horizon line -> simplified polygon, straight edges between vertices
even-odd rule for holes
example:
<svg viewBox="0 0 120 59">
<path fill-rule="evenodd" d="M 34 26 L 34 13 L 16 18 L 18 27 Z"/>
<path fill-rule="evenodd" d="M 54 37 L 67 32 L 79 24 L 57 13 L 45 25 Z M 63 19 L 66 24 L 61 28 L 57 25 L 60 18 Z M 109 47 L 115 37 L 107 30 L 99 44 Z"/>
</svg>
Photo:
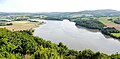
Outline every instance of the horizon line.
<svg viewBox="0 0 120 59">
<path fill-rule="evenodd" d="M 20 11 L 7 11 L 9 12 L 5 11 L 0 11 L 0 13 L 55 13 L 59 12 L 57 13 L 68 12 L 77 12 L 86 11 L 90 11 L 103 10 L 111 10 L 120 11 L 120 10 L 110 9 L 97 9 L 93 10 L 87 10 L 75 11 L 49 11 L 51 12 L 45 11 L 39 11 L 41 12 L 37 11 L 33 12 L 34 11 L 29 12 L 23 11 L 18 12 Z"/>
</svg>

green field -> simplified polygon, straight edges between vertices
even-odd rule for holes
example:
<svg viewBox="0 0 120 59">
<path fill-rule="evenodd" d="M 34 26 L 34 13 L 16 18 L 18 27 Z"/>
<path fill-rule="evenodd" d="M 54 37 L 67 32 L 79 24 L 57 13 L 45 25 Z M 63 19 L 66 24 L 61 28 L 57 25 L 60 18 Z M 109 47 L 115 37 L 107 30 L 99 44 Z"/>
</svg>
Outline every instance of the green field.
<svg viewBox="0 0 120 59">
<path fill-rule="evenodd" d="M 107 17 L 100 17 L 98 20 L 104 24 L 106 25 L 109 24 L 116 24 L 114 22 L 110 21 L 107 20 Z"/>
<path fill-rule="evenodd" d="M 120 37 L 120 33 L 111 33 L 112 35 L 116 37 Z"/>
</svg>

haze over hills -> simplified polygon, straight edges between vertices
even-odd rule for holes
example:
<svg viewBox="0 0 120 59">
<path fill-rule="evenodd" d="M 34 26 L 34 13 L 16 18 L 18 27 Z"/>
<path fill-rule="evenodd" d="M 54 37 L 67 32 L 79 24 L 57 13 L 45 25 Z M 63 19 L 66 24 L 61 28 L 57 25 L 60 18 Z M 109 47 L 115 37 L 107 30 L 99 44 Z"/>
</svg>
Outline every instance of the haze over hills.
<svg viewBox="0 0 120 59">
<path fill-rule="evenodd" d="M 15 13 L 20 14 L 32 14 L 30 13 L 35 14 L 53 14 L 51 15 L 56 14 L 54 15 L 63 14 L 90 14 L 96 16 L 120 16 L 120 11 L 109 9 L 103 9 L 99 10 L 86 10 L 78 12 L 34 12 L 36 13 L 28 12 L 0 12 L 1 15 L 5 14 L 3 15 L 8 14 L 17 14 Z"/>
<path fill-rule="evenodd" d="M 98 16 L 119 16 L 120 15 L 120 11 L 109 9 L 104 9 L 102 10 L 91 10 L 81 11 L 78 13 L 83 14 L 90 14 Z"/>
</svg>

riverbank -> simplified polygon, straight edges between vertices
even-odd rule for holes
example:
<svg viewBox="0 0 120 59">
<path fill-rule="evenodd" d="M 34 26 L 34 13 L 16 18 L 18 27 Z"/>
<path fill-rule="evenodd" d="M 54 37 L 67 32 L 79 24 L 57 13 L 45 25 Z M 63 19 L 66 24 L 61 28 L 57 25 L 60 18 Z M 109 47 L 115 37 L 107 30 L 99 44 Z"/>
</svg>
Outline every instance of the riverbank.
<svg viewBox="0 0 120 59">
<path fill-rule="evenodd" d="M 42 25 L 39 27 L 35 28 L 35 30 L 33 34 L 35 36 L 37 36 L 45 39 L 46 40 L 50 41 L 54 43 L 57 43 L 62 42 L 66 45 L 71 49 L 77 50 L 77 51 L 81 50 L 90 49 L 95 52 L 100 51 L 103 53 L 110 54 L 118 52 L 120 53 L 120 47 L 117 46 L 120 46 L 120 42 L 119 41 L 112 38 L 106 38 L 100 31 L 96 32 L 95 31 L 91 31 L 87 29 L 79 27 L 79 28 L 75 26 L 75 23 L 68 20 L 59 21 L 53 20 L 45 20 L 46 24 Z"/>
<path fill-rule="evenodd" d="M 119 36 L 120 32 L 119 30 L 118 30 L 114 27 L 109 27 L 99 21 L 95 20 L 78 20 L 80 21 L 75 21 L 76 24 L 74 25 L 79 26 L 85 27 L 89 29 L 98 29 L 102 34 L 110 36 L 113 38 L 118 39 L 120 39 L 120 34 Z"/>
<path fill-rule="evenodd" d="M 36 22 L 24 21 L 14 21 L 12 22 L 6 22 L 8 23 L 12 23 L 14 25 L 4 26 L 0 26 L 0 28 L 5 28 L 9 30 L 19 31 L 22 30 L 27 30 L 38 27 L 39 25 L 45 23 L 43 22 Z"/>
</svg>

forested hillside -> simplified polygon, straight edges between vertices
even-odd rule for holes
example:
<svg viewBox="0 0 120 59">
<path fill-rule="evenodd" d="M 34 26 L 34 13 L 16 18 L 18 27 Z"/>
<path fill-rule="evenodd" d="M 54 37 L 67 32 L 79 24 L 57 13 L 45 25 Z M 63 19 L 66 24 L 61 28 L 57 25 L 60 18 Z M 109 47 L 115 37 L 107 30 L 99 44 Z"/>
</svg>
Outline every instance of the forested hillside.
<svg viewBox="0 0 120 59">
<path fill-rule="evenodd" d="M 32 34 L 33 30 L 16 31 L 10 31 L 4 28 L 0 28 L 0 59 L 24 59 L 22 58 L 27 59 L 102 59 L 100 58 L 105 59 L 116 59 L 120 58 L 120 54 L 117 54 L 117 53 L 110 56 L 106 54 L 98 52 L 96 52 L 96 53 L 90 50 L 78 51 L 73 50 L 69 49 L 68 48 L 68 47 L 64 45 L 64 44 L 60 42 L 59 44 L 55 44 L 50 41 L 47 41 L 41 38 L 33 36 Z"/>
<path fill-rule="evenodd" d="M 78 25 L 86 27 L 92 29 L 101 29 L 105 27 L 106 26 L 102 23 L 96 20 L 79 20 L 75 21 L 76 23 L 76 25 Z"/>
</svg>

